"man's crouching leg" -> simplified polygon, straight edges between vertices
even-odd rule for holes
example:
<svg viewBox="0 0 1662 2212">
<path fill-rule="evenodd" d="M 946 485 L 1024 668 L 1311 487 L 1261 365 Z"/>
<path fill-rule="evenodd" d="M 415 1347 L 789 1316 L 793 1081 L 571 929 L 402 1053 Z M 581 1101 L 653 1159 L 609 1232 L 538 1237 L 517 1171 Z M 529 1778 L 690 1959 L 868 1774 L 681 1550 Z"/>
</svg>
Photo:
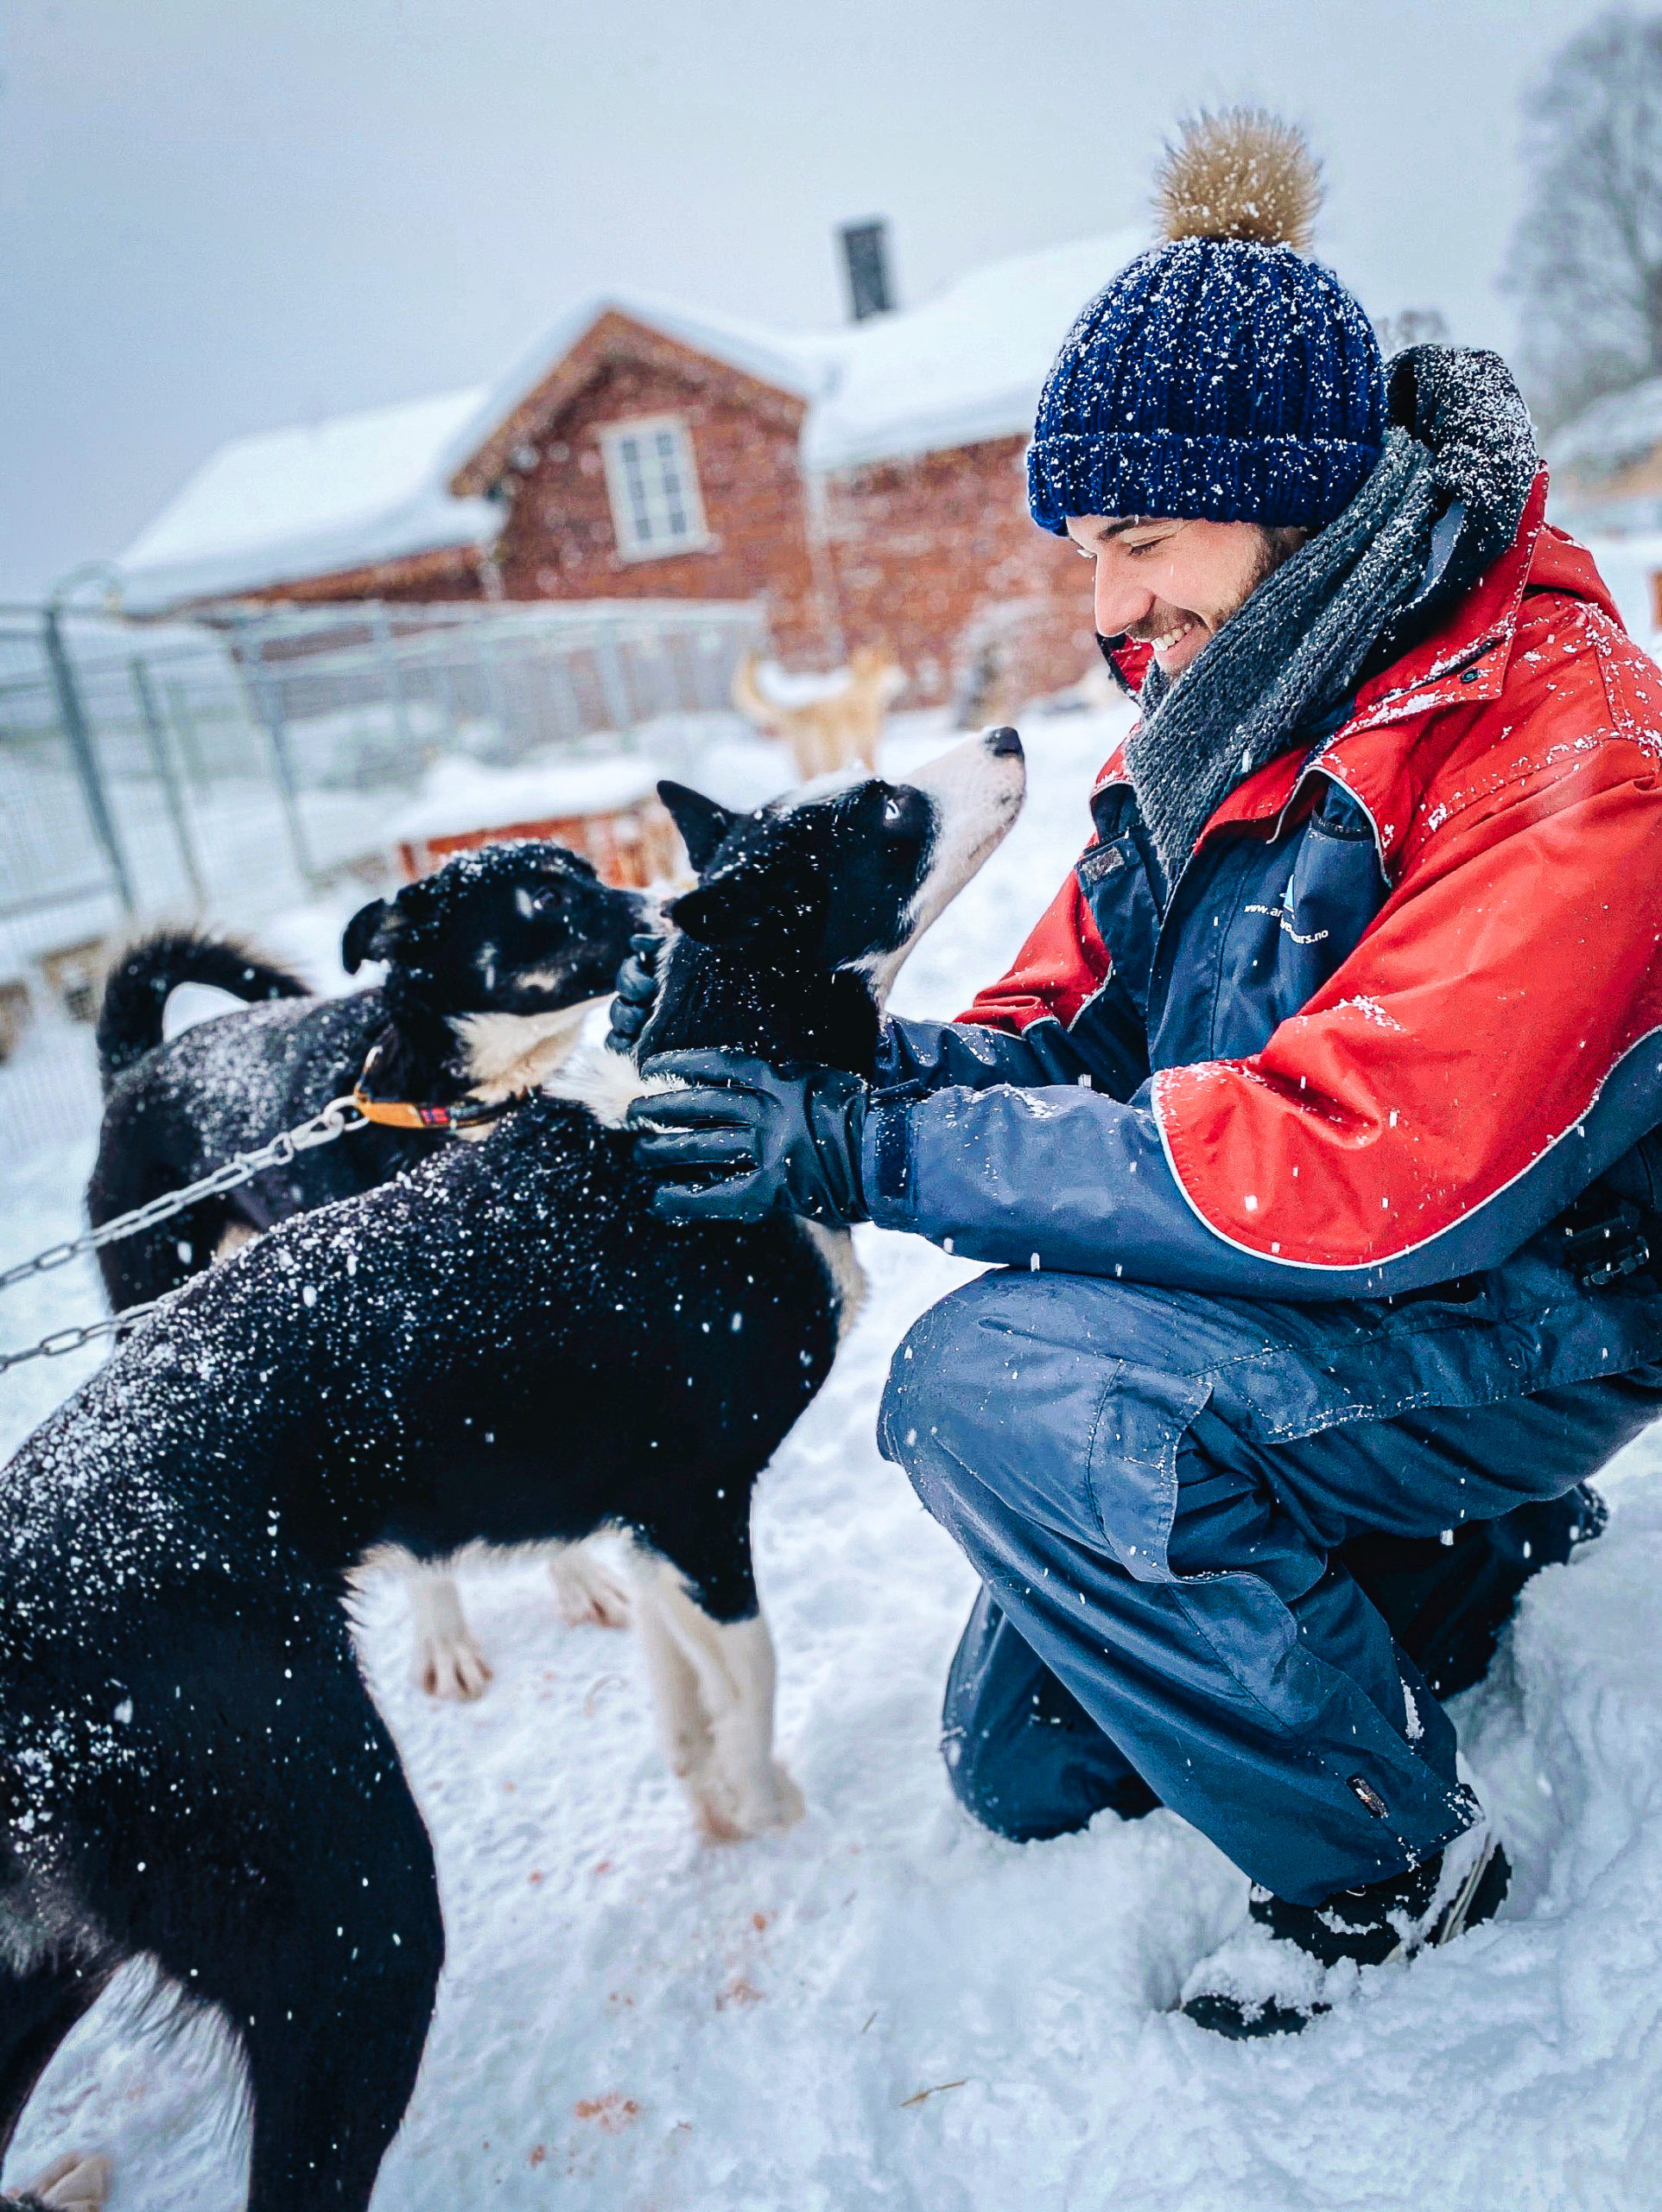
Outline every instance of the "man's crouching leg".
<svg viewBox="0 0 1662 2212">
<path fill-rule="evenodd" d="M 951 1785 L 961 1802 L 981 1824 L 1018 1842 L 1047 1839 L 1082 1827 L 1099 1813 L 1109 1809 L 1124 1818 L 1137 1818 L 1158 1806 L 1159 1799 L 1076 1699 L 1035 1653 L 988 1589 L 982 1588 L 955 1655 L 943 1700 L 942 1747 Z"/>
<path fill-rule="evenodd" d="M 1041 1840 L 1082 1828 L 1105 1809 L 1133 1820 L 1157 1808 L 1161 1801 L 1076 1699 L 1035 1653 L 987 1588 L 978 1595 L 950 1666 L 942 1705 L 942 1751 L 955 1795 L 978 1822 L 1015 1841 Z M 1497 1520 L 1475 1522 L 1427 1540 L 1362 1533 L 1346 1541 L 1337 1555 L 1440 1700 L 1481 1681 L 1526 1582 L 1602 1533 L 1608 1515 L 1597 1493 L 1581 1483 L 1561 1498 L 1528 1503 Z"/>
<path fill-rule="evenodd" d="M 1282 1898 L 1316 1904 L 1341 1888 L 1392 1877 L 1434 1853 L 1470 1823 L 1474 1808 L 1456 1782 L 1453 1727 L 1377 1612 L 1267 1482 L 1265 1452 L 1212 1409 L 1220 1376 L 1242 1358 L 1319 1366 L 1295 1317 L 1284 1343 L 1266 1334 L 1265 1309 L 1075 1277 L 993 1274 L 965 1287 L 923 1317 L 897 1355 L 879 1423 L 882 1450 L 905 1467 L 925 1504 L 964 1548 L 1000 1611 L 1144 1783 Z M 994 1821 L 1007 1833 L 1038 1834 L 1059 1808 L 1019 1808 Z M 990 1795 L 978 1757 L 976 1798 Z"/>
</svg>

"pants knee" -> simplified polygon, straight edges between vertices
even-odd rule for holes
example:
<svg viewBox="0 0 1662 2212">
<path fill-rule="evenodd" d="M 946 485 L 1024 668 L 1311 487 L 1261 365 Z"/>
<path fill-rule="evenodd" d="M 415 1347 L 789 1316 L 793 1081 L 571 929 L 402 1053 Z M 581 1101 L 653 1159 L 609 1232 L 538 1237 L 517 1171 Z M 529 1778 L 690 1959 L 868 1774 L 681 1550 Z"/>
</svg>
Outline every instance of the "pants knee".
<svg viewBox="0 0 1662 2212">
<path fill-rule="evenodd" d="M 879 1442 L 885 1455 L 904 1467 L 926 1508 L 963 1542 L 983 1576 L 997 1580 L 1002 1531 L 1036 1530 L 1110 1557 L 1138 1579 L 1164 1580 L 1165 1543 L 1175 1506 L 1177 1452 L 1191 1420 L 1208 1394 L 1205 1376 L 1170 1370 L 1170 1318 L 1153 1296 L 1082 1278 L 1010 1272 L 988 1274 L 954 1293 L 921 1317 L 895 1354 L 879 1415 Z"/>
<path fill-rule="evenodd" d="M 1076 1831 L 1105 1808 L 1133 1819 L 1155 1808 L 1159 1800 L 1055 1675 L 1037 1657 L 984 1586 L 955 1655 L 943 1702 L 942 1751 L 954 1796 L 980 1824 L 1014 1841 L 1037 1840 Z"/>
<path fill-rule="evenodd" d="M 910 1328 L 893 1357 L 879 1415 L 878 1435 L 883 1455 L 905 1468 L 918 1489 L 950 1482 L 955 1466 L 973 1470 L 984 1479 L 1006 1459 L 1034 1445 L 1043 1410 L 1054 1407 L 1056 1358 L 1091 1376 L 1090 1389 L 1100 1388 L 1103 1363 L 1065 1342 L 1067 1331 L 1047 1331 L 1047 1302 L 1055 1295 L 1055 1280 L 993 1272 L 961 1287 L 926 1311 Z"/>
<path fill-rule="evenodd" d="M 907 1334 L 893 1357 L 878 1418 L 878 1441 L 883 1456 L 904 1468 L 924 1500 L 946 1479 L 963 1440 L 956 1433 L 954 1408 L 969 1380 L 956 1319 L 938 1306 L 927 1313 Z"/>
</svg>

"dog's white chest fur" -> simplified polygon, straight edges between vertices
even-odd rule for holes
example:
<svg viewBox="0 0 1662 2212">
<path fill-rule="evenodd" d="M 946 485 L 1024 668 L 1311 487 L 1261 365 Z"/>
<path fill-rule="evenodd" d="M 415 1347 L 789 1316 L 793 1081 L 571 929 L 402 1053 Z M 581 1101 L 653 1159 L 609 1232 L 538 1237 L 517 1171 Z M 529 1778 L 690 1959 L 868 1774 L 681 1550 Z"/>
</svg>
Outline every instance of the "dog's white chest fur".
<svg viewBox="0 0 1662 2212">
<path fill-rule="evenodd" d="M 608 995 L 537 1014 L 483 1013 L 456 1016 L 451 1024 L 464 1050 L 471 1096 L 487 1103 L 498 1104 L 541 1084 L 549 1084 L 576 1052 L 583 1027 L 592 1014 L 610 1002 Z"/>
</svg>

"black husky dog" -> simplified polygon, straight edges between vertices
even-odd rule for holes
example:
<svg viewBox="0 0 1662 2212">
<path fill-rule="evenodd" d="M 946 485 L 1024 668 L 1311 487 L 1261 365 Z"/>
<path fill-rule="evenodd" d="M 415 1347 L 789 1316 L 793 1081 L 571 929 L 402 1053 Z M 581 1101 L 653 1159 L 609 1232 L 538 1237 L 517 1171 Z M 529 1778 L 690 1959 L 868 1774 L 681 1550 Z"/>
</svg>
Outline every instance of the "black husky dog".
<svg viewBox="0 0 1662 2212">
<path fill-rule="evenodd" d="M 287 971 L 235 944 L 188 932 L 161 931 L 134 946 L 112 968 L 103 996 L 96 1037 L 107 1103 L 86 1205 L 95 1228 L 295 1126 L 351 1089 L 377 1045 L 372 1096 L 447 1105 L 474 1091 L 500 1096 L 571 1007 L 606 990 L 644 915 L 641 894 L 606 886 L 587 861 L 554 843 L 525 841 L 458 854 L 432 874 L 359 910 L 344 932 L 341 959 L 351 975 L 368 958 L 389 963 L 381 986 L 343 998 L 317 998 Z M 378 1126 L 299 1158 L 149 1232 L 105 1247 L 98 1257 L 115 1309 L 162 1295 L 276 1219 L 372 1187 L 443 1146 L 441 1135 Z M 257 1004 L 209 1020 L 164 1045 L 162 1016 L 169 992 L 185 982 L 209 982 Z"/>
<path fill-rule="evenodd" d="M 832 1239 L 790 1222 L 676 1230 L 653 1217 L 650 1182 L 617 1121 L 642 1082 L 627 1059 L 597 1050 L 595 1071 L 523 1103 L 492 1132 L 357 1198 L 287 1220 L 185 1288 L 29 1440 L 0 1478 L 0 2149 L 58 2042 L 124 1961 L 147 1955 L 173 1986 L 216 2007 L 241 2042 L 252 2115 L 250 2206 L 265 2212 L 365 2207 L 418 2069 L 444 1946 L 430 1847 L 392 1745 L 356 1668 L 341 1596 L 352 1564 L 387 1540 L 427 1554 L 628 1525 L 654 1563 L 641 1619 L 668 1752 L 711 1834 L 737 1835 L 794 1819 L 801 1802 L 771 1758 L 772 1650 L 752 1583 L 748 1521 L 752 1482 L 829 1371 L 848 1281 Z M 1024 785 L 1019 741 L 1008 731 L 967 741 L 904 786 L 868 779 L 809 791 L 739 820 L 674 785 L 662 786 L 701 877 L 673 906 L 662 990 L 641 1052 L 705 1046 L 872 1071 L 881 981 L 1015 819 Z"/>
<path fill-rule="evenodd" d="M 428 877 L 361 908 L 344 931 L 341 961 L 350 975 L 369 959 L 388 963 L 383 984 L 346 998 L 316 998 L 285 970 L 236 944 L 190 932 L 162 931 L 133 946 L 113 968 L 105 986 L 96 1036 L 107 1103 L 86 1207 L 95 1227 L 298 1125 L 353 1087 L 373 1049 L 371 1095 L 428 1105 L 502 1098 L 551 1072 L 574 1045 L 587 1001 L 606 989 L 646 912 L 641 894 L 603 884 L 588 861 L 555 844 L 526 840 L 460 854 Z M 278 1219 L 375 1186 L 446 1145 L 443 1135 L 376 1125 L 354 1132 L 98 1255 L 115 1309 L 170 1291 Z M 410 1672 L 416 1685 L 437 1698 L 476 1699 L 492 1675 L 449 1574 L 432 1569 L 410 1575 L 413 1627 Z M 560 1615 L 569 1624 L 622 1624 L 628 1616 L 625 1590 L 587 1551 L 561 1548 L 549 1560 Z M 257 1004 L 219 1016 L 163 1044 L 162 1014 L 169 992 L 184 982 L 209 982 Z"/>
</svg>

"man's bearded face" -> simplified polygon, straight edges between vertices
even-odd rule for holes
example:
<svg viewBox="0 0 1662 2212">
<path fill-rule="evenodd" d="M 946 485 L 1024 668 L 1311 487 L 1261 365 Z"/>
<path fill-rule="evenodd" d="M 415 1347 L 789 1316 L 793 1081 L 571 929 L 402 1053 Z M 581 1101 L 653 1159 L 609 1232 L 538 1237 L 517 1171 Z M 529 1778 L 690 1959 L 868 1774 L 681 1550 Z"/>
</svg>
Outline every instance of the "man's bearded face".
<svg viewBox="0 0 1662 2212">
<path fill-rule="evenodd" d="M 1068 534 L 1083 556 L 1094 562 L 1095 628 L 1104 636 L 1125 635 L 1151 645 L 1156 662 L 1169 677 L 1180 674 L 1259 585 L 1309 534 L 1293 529 L 1271 529 L 1252 523 L 1142 518 L 1074 517 L 1067 519 Z"/>
</svg>

